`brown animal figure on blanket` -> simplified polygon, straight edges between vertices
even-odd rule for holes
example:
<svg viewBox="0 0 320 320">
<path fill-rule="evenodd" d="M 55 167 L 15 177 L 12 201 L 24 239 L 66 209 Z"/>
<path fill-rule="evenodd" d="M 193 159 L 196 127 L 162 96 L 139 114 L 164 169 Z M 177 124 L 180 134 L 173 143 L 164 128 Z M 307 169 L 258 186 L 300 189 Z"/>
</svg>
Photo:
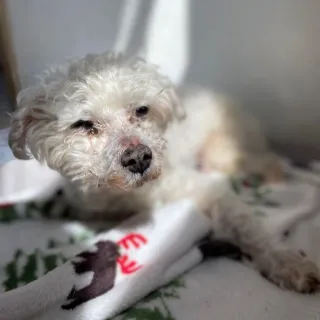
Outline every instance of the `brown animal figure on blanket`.
<svg viewBox="0 0 320 320">
<path fill-rule="evenodd" d="M 62 306 L 62 309 L 67 310 L 73 309 L 81 304 L 97 297 L 107 292 L 114 286 L 114 282 L 116 275 L 116 262 L 119 255 L 117 244 L 111 241 L 101 241 L 96 244 L 97 250 L 96 252 L 85 251 L 76 256 L 76 259 L 83 259 L 79 262 L 72 262 L 76 274 L 81 275 L 90 271 L 94 273 L 91 283 L 87 286 L 79 290 L 78 291 L 74 286 L 67 298 L 70 302 Z"/>
</svg>

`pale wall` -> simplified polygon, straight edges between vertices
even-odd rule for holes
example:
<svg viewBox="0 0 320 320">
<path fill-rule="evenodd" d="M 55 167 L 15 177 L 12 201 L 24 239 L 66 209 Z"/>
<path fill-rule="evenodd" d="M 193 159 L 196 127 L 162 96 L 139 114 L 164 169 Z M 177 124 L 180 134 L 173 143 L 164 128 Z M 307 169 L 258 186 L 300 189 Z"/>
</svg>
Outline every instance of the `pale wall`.
<svg viewBox="0 0 320 320">
<path fill-rule="evenodd" d="M 98 52 L 113 48 L 127 48 L 129 52 L 135 52 L 141 47 L 145 40 L 147 56 L 153 61 L 160 63 L 165 71 L 176 81 L 184 79 L 228 91 L 238 95 L 244 102 L 246 107 L 262 120 L 270 137 L 284 146 L 291 146 L 300 155 L 304 147 L 309 152 L 319 150 L 320 124 L 319 90 L 320 76 L 320 2 L 315 0 L 159 0 L 128 0 L 132 10 L 136 9 L 137 17 L 131 27 L 131 34 L 128 41 L 122 39 L 122 44 L 117 43 L 117 38 L 121 37 L 120 32 L 125 1 L 114 0 L 8 0 L 13 32 L 14 43 L 21 79 L 24 86 L 32 82 L 33 75 L 39 72 L 47 65 L 61 61 L 67 56 L 82 55 L 88 52 Z"/>
</svg>

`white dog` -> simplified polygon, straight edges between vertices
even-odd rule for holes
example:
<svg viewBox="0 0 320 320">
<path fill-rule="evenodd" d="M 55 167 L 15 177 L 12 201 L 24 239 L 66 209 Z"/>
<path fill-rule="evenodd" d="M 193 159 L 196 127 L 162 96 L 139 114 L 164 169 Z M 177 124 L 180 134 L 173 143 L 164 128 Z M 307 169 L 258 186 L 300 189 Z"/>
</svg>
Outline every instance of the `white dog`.
<svg viewBox="0 0 320 320">
<path fill-rule="evenodd" d="M 140 59 L 127 59 L 109 54 L 87 56 L 83 59 L 71 62 L 69 66 L 50 72 L 39 85 L 22 91 L 18 97 L 18 109 L 13 115 L 9 143 L 16 157 L 22 159 L 34 157 L 60 173 L 66 180 L 66 193 L 70 202 L 82 218 L 121 219 L 135 212 L 145 210 L 153 206 L 186 197 L 193 197 L 201 212 L 211 217 L 214 234 L 238 245 L 245 254 L 251 258 L 253 264 L 261 273 L 278 286 L 300 292 L 313 292 L 319 287 L 319 269 L 303 256 L 286 248 L 272 237 L 248 209 L 226 210 L 216 210 L 218 188 L 205 172 L 219 170 L 228 174 L 247 173 L 260 173 L 268 179 L 281 179 L 281 170 L 274 155 L 269 150 L 256 122 L 209 92 L 194 93 L 180 101 L 174 87 L 168 78 L 158 73 L 157 69 Z"/>
</svg>

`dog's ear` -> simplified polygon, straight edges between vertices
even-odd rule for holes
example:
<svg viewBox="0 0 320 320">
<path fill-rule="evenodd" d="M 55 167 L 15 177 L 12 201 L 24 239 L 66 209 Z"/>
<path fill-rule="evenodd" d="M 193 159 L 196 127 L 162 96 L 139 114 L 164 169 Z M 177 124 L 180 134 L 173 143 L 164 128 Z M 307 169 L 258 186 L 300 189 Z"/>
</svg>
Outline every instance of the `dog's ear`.
<svg viewBox="0 0 320 320">
<path fill-rule="evenodd" d="M 33 88 L 29 88 L 20 92 L 17 98 L 17 110 L 11 115 L 11 127 L 9 133 L 9 145 L 14 155 L 19 159 L 25 160 L 33 157 L 30 151 L 29 141 L 30 136 L 34 136 L 47 124 L 56 118 L 52 113 L 49 112 L 47 104 L 48 102 L 48 98 L 43 91 Z"/>
<path fill-rule="evenodd" d="M 179 121 L 185 118 L 185 111 L 176 91 L 174 87 L 170 85 L 170 87 L 165 88 L 159 92 L 157 104 L 154 105 L 153 112 L 157 121 L 161 128 L 165 130 L 167 128 L 168 124 L 175 120 Z"/>
<path fill-rule="evenodd" d="M 172 106 L 173 116 L 174 116 L 176 120 L 182 120 L 185 118 L 186 114 L 185 110 L 180 99 L 176 89 L 174 88 L 172 88 L 170 94 Z"/>
<path fill-rule="evenodd" d="M 161 116 L 163 127 L 166 128 L 168 124 L 169 123 L 174 120 L 179 121 L 183 120 L 184 119 L 186 115 L 185 110 L 177 92 L 175 87 L 173 85 L 163 90 L 162 95 L 165 99 L 165 102 L 160 109 L 159 112 L 162 116 Z"/>
</svg>

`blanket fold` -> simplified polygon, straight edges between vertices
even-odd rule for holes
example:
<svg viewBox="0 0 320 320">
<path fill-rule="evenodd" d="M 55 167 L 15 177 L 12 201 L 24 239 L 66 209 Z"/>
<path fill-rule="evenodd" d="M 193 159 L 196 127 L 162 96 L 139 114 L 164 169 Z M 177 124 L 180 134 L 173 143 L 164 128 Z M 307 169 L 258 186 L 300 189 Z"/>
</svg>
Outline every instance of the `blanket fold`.
<svg viewBox="0 0 320 320">
<path fill-rule="evenodd" d="M 4 294 L 0 295 L 0 309 L 1 319 L 9 320 L 18 319 L 26 319 L 36 316 L 40 319 L 82 319 L 99 320 L 108 319 L 129 307 L 155 289 L 169 282 L 195 265 L 202 260 L 202 254 L 196 247 L 196 243 L 209 233 L 209 221 L 195 210 L 194 204 L 187 199 L 158 210 L 151 215 L 151 219 L 133 230 L 126 227 L 135 225 L 134 221 L 141 218 L 136 216 L 123 223 L 120 227 L 101 234 L 88 241 L 68 248 L 59 252 L 65 260 L 71 259 L 47 274 L 28 284 Z M 50 249 L 45 253 L 50 255 Z"/>
</svg>

